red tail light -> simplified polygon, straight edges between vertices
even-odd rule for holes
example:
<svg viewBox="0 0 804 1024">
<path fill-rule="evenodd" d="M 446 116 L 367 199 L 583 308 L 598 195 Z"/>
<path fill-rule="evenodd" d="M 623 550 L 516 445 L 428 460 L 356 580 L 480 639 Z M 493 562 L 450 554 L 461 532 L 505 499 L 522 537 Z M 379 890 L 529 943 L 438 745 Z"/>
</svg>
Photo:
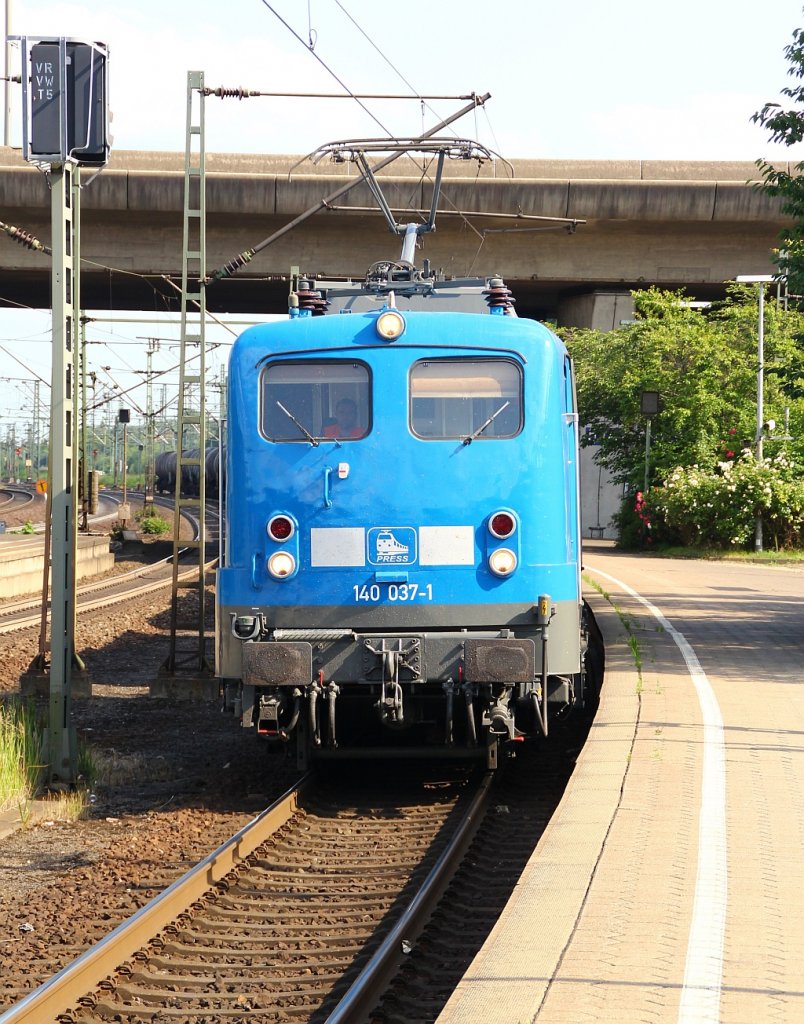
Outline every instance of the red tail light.
<svg viewBox="0 0 804 1024">
<path fill-rule="evenodd" d="M 502 539 L 507 538 L 513 534 L 516 528 L 516 521 L 510 513 L 503 511 L 492 514 L 488 521 L 488 527 L 489 531 L 495 538 Z"/>
<path fill-rule="evenodd" d="M 287 516 L 283 515 L 275 515 L 269 521 L 267 525 L 267 531 L 269 536 L 275 541 L 279 543 L 286 541 L 292 537 L 295 530 L 294 522 Z"/>
</svg>

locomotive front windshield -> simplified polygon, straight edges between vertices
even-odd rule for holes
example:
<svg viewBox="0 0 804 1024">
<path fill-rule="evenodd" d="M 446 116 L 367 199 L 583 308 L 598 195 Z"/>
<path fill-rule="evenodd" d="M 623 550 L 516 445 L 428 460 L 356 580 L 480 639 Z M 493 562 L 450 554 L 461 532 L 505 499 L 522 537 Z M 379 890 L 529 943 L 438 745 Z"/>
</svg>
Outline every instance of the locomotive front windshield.
<svg viewBox="0 0 804 1024">
<path fill-rule="evenodd" d="M 275 362 L 264 367 L 261 383 L 261 431 L 271 441 L 287 442 L 360 439 L 369 433 L 371 422 L 371 376 L 367 364 L 331 360 L 323 361 Z"/>
<path fill-rule="evenodd" d="M 480 438 L 511 438 L 522 430 L 522 370 L 515 362 L 503 359 L 440 359 L 416 362 L 410 371 L 410 410 L 411 430 L 418 437 L 429 440 L 475 437 Z"/>
</svg>

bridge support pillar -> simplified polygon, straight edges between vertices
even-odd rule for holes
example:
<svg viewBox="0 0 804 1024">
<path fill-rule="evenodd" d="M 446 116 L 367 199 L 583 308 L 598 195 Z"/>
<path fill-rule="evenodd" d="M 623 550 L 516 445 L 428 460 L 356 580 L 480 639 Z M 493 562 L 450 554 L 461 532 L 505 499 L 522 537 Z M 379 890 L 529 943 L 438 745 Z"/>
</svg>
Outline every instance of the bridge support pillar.
<svg viewBox="0 0 804 1024">
<path fill-rule="evenodd" d="M 564 326 L 572 326 L 607 331 L 617 328 L 623 320 L 630 321 L 634 315 L 634 305 L 630 291 L 604 291 L 600 290 L 563 299 L 559 304 L 558 317 L 559 323 Z"/>
</svg>

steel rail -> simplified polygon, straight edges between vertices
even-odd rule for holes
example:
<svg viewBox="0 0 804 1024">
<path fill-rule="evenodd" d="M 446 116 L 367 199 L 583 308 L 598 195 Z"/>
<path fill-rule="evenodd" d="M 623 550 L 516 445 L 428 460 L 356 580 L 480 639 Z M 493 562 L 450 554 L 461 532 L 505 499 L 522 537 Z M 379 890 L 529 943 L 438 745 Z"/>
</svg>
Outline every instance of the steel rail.
<svg viewBox="0 0 804 1024">
<path fill-rule="evenodd" d="M 171 554 L 146 565 L 84 584 L 78 587 L 76 592 L 79 599 L 96 591 L 111 590 L 127 580 L 138 577 L 144 577 L 170 564 L 174 560 Z M 37 608 L 37 623 L 41 613 L 42 601 L 41 597 L 28 597 L 22 601 L 0 601 L 0 616 L 6 616 L 31 608 Z M 133 597 L 159 589 L 166 581 L 159 580 L 152 584 L 146 584 L 142 587 L 135 588 L 127 592 L 126 597 Z M 183 517 L 195 528 L 193 539 L 198 541 L 199 531 L 199 522 L 190 512 L 182 512 Z M 26 629 L 29 624 L 27 619 L 9 626 L 0 626 L 0 633 L 9 633 L 16 629 Z M 88 611 L 99 606 L 97 602 L 85 601 L 79 609 Z M 218 559 L 213 559 L 206 563 L 206 569 L 211 568 Z M 179 548 L 179 555 L 183 555 L 190 548 Z M 180 573 L 180 579 L 184 580 L 186 573 Z M 164 502 L 165 507 L 172 508 L 170 503 Z"/>
<path fill-rule="evenodd" d="M 77 593 L 79 598 L 94 592 L 112 588 L 126 580 L 138 577 L 145 577 L 163 568 L 172 561 L 172 554 L 137 568 L 78 586 Z M 34 608 L 41 609 L 41 597 L 27 599 L 15 602 L 0 602 L 0 615 L 6 615 Z M 186 549 L 182 549 L 179 554 L 183 554 Z"/>
<path fill-rule="evenodd" d="M 127 589 L 119 594 L 107 594 L 94 600 L 82 601 L 76 606 L 79 615 L 96 609 L 160 590 L 171 583 L 171 577 L 162 579 Z M 4 624 L 0 623 L 0 635 L 31 627 L 40 622 L 41 610 L 35 614 Z M 111 589 L 120 580 L 124 580 L 131 574 L 122 574 L 117 577 L 110 577 L 105 583 L 105 589 Z M 179 573 L 179 579 L 184 579 L 198 571 L 196 566 Z M 217 565 L 217 558 L 205 563 L 205 572 Z M 100 588 L 97 584 L 81 592 L 79 596 Z M 0 606 L 0 616 L 14 610 Z M 135 573 L 142 573 L 146 570 L 134 570 Z"/>
<path fill-rule="evenodd" d="M 0 1016 L 0 1024 L 41 1024 L 46 1020 L 53 1020 L 94 989 L 126 960 L 155 937 L 162 929 L 186 910 L 289 820 L 297 810 L 300 797 L 312 778 L 309 772 L 269 807 L 199 863 L 78 958 Z"/>
<path fill-rule="evenodd" d="M 478 791 L 450 841 L 427 876 L 423 883 L 383 942 L 341 1000 L 327 1018 L 327 1024 L 358 1024 L 366 1019 L 376 1004 L 425 925 L 437 903 L 456 871 L 469 846 L 486 809 L 494 776 L 489 772 L 482 781 Z"/>
<path fill-rule="evenodd" d="M 23 507 L 33 503 L 35 498 L 34 494 L 27 490 L 9 485 L 0 486 L 0 493 L 9 495 L 8 499 L 0 503 L 0 508 L 4 509 L 8 506 L 12 506 L 16 504 Z"/>
</svg>

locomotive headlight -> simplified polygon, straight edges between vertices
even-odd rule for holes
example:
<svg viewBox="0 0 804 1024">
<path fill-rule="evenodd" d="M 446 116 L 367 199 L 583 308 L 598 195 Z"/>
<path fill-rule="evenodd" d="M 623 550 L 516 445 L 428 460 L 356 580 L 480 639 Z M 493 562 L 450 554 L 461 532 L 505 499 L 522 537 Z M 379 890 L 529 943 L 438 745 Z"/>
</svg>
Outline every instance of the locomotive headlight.
<svg viewBox="0 0 804 1024">
<path fill-rule="evenodd" d="M 390 309 L 381 313 L 376 321 L 375 328 L 379 336 L 385 340 L 394 340 L 403 334 L 406 326 L 405 321 L 401 314 L 396 309 Z"/>
<path fill-rule="evenodd" d="M 488 560 L 488 564 L 491 571 L 496 575 L 500 577 L 507 577 L 516 569 L 517 563 L 517 559 L 516 555 L 512 550 L 505 548 L 498 548 L 490 553 Z"/>
<path fill-rule="evenodd" d="M 275 552 L 268 558 L 266 565 L 267 570 L 270 575 L 277 579 L 284 579 L 294 574 L 296 567 L 296 560 L 290 552 L 284 550 Z"/>
</svg>

